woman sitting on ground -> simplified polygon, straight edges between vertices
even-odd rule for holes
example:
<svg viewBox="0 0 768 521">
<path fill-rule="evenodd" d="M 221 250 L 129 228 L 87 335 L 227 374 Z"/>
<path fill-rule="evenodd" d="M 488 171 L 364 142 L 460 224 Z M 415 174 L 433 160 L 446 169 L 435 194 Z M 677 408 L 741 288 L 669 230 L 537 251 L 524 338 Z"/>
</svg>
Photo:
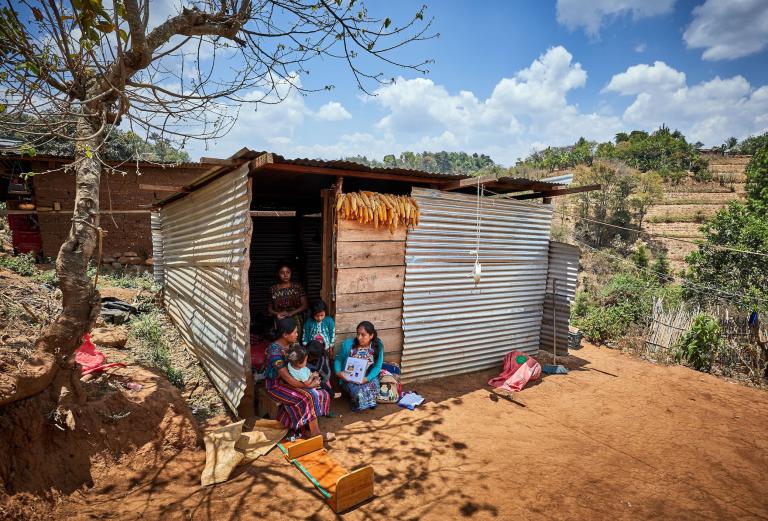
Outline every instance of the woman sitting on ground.
<svg viewBox="0 0 768 521">
<path fill-rule="evenodd" d="M 367 321 L 362 321 L 356 329 L 356 337 L 345 340 L 337 351 L 334 362 L 334 372 L 339 378 L 339 383 L 343 391 L 350 396 L 350 400 L 353 412 L 375 407 L 379 388 L 378 377 L 383 363 L 384 353 L 383 343 L 378 337 L 373 324 Z M 356 358 L 364 360 L 367 366 L 366 370 L 361 382 L 357 383 L 350 380 L 350 375 L 346 372 L 348 358 Z"/>
<path fill-rule="evenodd" d="M 278 321 L 284 318 L 291 317 L 296 321 L 299 331 L 302 331 L 303 325 L 303 316 L 308 306 L 305 290 L 301 284 L 292 281 L 292 269 L 286 264 L 280 264 L 277 271 L 278 283 L 270 287 L 268 310 L 270 314 Z"/>
<path fill-rule="evenodd" d="M 322 435 L 318 422 L 319 416 L 328 416 L 331 397 L 327 390 L 319 388 L 320 383 L 319 379 L 312 379 L 307 382 L 299 381 L 291 375 L 288 366 L 287 355 L 289 348 L 298 340 L 298 331 L 294 320 L 289 317 L 277 321 L 275 340 L 267 349 L 266 391 L 271 398 L 281 405 L 278 409 L 277 420 L 295 433 L 307 434 L 309 437 Z M 327 440 L 333 439 L 333 435 L 329 433 L 323 437 Z"/>
</svg>

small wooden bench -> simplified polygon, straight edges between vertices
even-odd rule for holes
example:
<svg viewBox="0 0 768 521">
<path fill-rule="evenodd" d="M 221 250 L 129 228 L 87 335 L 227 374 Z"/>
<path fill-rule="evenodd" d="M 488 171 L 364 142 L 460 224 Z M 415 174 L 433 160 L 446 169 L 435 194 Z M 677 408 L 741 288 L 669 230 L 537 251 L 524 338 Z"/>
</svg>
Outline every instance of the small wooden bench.
<svg viewBox="0 0 768 521">
<path fill-rule="evenodd" d="M 309 439 L 302 439 L 291 442 L 283 440 L 278 446 L 284 454 L 286 459 L 293 464 L 307 477 L 323 496 L 333 511 L 337 513 L 345 511 L 374 496 L 374 472 L 372 466 L 366 466 L 350 472 L 335 461 L 324 447 L 322 436 L 316 436 Z"/>
</svg>

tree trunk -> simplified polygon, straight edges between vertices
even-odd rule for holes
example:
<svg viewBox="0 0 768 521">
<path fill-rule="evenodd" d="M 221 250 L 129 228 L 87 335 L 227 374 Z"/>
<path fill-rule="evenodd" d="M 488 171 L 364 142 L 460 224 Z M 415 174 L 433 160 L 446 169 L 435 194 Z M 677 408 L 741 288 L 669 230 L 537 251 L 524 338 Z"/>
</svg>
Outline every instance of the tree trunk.
<svg viewBox="0 0 768 521">
<path fill-rule="evenodd" d="M 0 406 L 37 394 L 55 383 L 51 390 L 58 398 L 59 405 L 66 406 L 73 398 L 82 402 L 78 369 L 72 355 L 82 341 L 82 336 L 92 328 L 100 310 L 100 297 L 87 273 L 88 264 L 95 252 L 98 242 L 99 212 L 99 190 L 101 167 L 96 155 L 98 136 L 94 136 L 98 128 L 85 117 L 81 117 L 77 127 L 77 137 L 93 137 L 85 141 L 77 141 L 75 153 L 76 197 L 70 233 L 60 250 L 56 262 L 56 269 L 62 293 L 62 314 L 42 332 L 35 344 L 35 355 L 29 360 L 32 367 L 31 376 L 17 379 L 14 392 L 7 396 L 0 396 Z"/>
</svg>

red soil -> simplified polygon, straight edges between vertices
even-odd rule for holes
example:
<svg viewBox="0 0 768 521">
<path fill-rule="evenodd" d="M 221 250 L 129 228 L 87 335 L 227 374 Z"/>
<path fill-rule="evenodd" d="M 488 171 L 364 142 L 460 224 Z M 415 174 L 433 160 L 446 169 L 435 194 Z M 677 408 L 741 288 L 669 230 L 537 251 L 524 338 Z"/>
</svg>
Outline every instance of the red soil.
<svg viewBox="0 0 768 521">
<path fill-rule="evenodd" d="M 566 360 L 572 371 L 568 376 L 550 376 L 520 393 L 512 402 L 489 391 L 485 384 L 493 372 L 460 376 L 413 386 L 431 402 L 413 412 L 386 405 L 364 413 L 350 413 L 345 405 L 335 404 L 344 417 L 323 421 L 323 426 L 335 431 L 339 439 L 329 446 L 332 454 L 349 468 L 369 463 L 376 469 L 376 498 L 343 516 L 345 520 L 380 519 L 416 520 L 421 519 L 765 519 L 768 515 L 768 392 L 742 387 L 686 368 L 657 366 L 610 350 L 586 346 Z M 306 480 L 275 451 L 253 464 L 237 468 L 228 483 L 203 489 L 198 485 L 205 455 L 201 449 L 179 451 L 175 456 L 130 469 L 120 463 L 94 468 L 94 488 L 65 497 L 54 513 L 57 519 L 193 519 L 197 520 L 280 519 L 335 519 Z"/>
</svg>

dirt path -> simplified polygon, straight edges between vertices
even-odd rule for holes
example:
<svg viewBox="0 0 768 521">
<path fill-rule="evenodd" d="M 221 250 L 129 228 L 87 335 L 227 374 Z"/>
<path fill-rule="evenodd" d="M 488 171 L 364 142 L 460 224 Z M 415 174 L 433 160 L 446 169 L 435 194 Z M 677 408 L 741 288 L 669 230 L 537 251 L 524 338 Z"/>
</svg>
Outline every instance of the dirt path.
<svg viewBox="0 0 768 521">
<path fill-rule="evenodd" d="M 681 367 L 661 367 L 605 349 L 586 346 L 569 358 L 570 375 L 548 377 L 519 395 L 516 404 L 489 392 L 484 385 L 491 372 L 446 379 L 415 388 L 431 402 L 413 413 L 388 405 L 360 414 L 343 412 L 343 417 L 326 421 L 324 426 L 335 430 L 339 438 L 330 448 L 335 457 L 351 467 L 370 462 L 376 470 L 377 498 L 342 517 L 346 520 L 381 519 L 415 520 L 420 519 L 768 519 L 768 392 L 742 387 Z M 304 478 L 275 452 L 249 466 L 240 468 L 227 484 L 202 490 L 198 485 L 204 457 L 202 450 L 185 454 L 158 467 L 152 476 L 116 472 L 111 479 L 102 479 L 91 492 L 72 497 L 58 508 L 57 517 L 76 519 L 334 519 Z"/>
</svg>

